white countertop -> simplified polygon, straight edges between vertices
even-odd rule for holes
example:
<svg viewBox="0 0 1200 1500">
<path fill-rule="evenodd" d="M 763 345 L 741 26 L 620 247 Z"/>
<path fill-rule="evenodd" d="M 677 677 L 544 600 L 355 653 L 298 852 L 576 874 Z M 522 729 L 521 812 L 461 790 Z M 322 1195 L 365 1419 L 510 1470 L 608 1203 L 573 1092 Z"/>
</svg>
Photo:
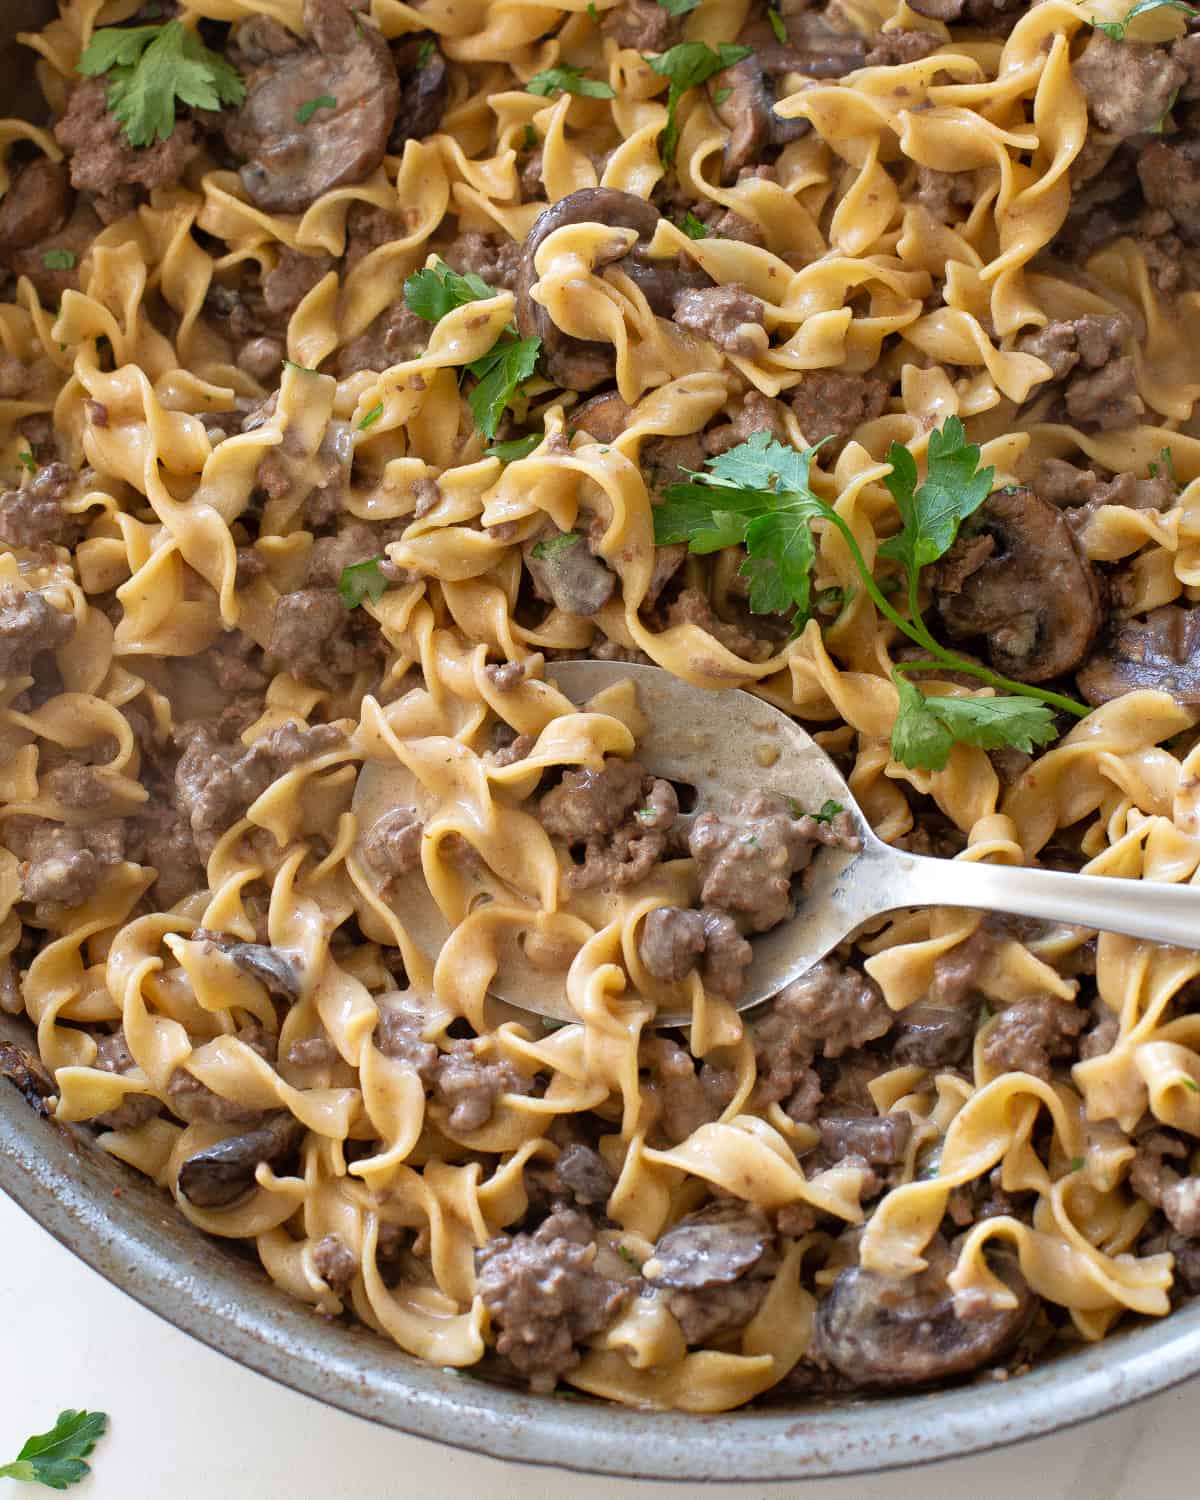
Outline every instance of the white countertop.
<svg viewBox="0 0 1200 1500">
<path fill-rule="evenodd" d="M 106 1410 L 112 1426 L 92 1457 L 93 1476 L 67 1493 L 79 1500 L 428 1500 L 677 1500 L 698 1493 L 698 1485 L 644 1485 L 501 1463 L 403 1436 L 327 1408 L 241 1368 L 158 1319 L 82 1265 L 0 1194 L 0 1464 L 10 1461 L 27 1435 L 48 1429 L 64 1406 Z M 994 1454 L 880 1478 L 815 1481 L 805 1486 L 715 1485 L 704 1490 L 704 1500 L 742 1500 L 803 1493 L 803 1500 L 908 1500 L 918 1489 L 922 1500 L 1163 1500 L 1195 1491 L 1200 1384 L 1193 1383 L 1100 1422 Z M 52 1491 L 0 1480 L 0 1500 L 33 1500 Z"/>
</svg>

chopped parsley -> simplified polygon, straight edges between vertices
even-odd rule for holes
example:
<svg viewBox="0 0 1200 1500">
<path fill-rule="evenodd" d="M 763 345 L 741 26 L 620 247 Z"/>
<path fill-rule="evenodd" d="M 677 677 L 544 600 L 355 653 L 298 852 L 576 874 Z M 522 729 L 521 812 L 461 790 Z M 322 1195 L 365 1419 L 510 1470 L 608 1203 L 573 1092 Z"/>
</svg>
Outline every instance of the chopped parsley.
<svg viewBox="0 0 1200 1500">
<path fill-rule="evenodd" d="M 383 413 L 384 409 L 384 403 L 380 402 L 364 415 L 364 416 L 357 425 L 357 430 L 362 431 L 366 430 L 376 422 Z"/>
<path fill-rule="evenodd" d="M 498 458 L 502 463 L 507 464 L 526 457 L 536 449 L 544 439 L 544 433 L 536 432 L 515 439 L 493 444 L 485 450 L 485 456 Z"/>
<path fill-rule="evenodd" d="M 1151 462 L 1148 466 L 1148 472 L 1151 479 L 1159 476 L 1161 470 L 1178 491 L 1181 487 L 1174 465 L 1173 453 L 1169 445 L 1159 449 L 1158 462 Z"/>
<path fill-rule="evenodd" d="M 1200 1085 L 1193 1079 L 1189 1076 L 1185 1076 L 1182 1080 L 1184 1084 L 1190 1091 L 1200 1093 Z"/>
<path fill-rule="evenodd" d="M 1200 11 L 1180 0 L 1138 0 L 1120 21 L 1110 22 L 1099 22 L 1092 20 L 1093 27 L 1115 41 L 1124 41 L 1127 28 L 1132 21 L 1142 15 L 1164 7 L 1180 11 L 1189 16 L 1200 16 Z"/>
<path fill-rule="evenodd" d="M 708 237 L 710 230 L 690 209 L 685 214 L 683 219 L 679 226 L 683 233 L 693 240 L 698 240 Z"/>
<path fill-rule="evenodd" d="M 733 92 L 731 87 L 726 86 L 715 91 L 713 95 L 713 102 L 718 106 L 726 102 L 731 96 Z"/>
<path fill-rule="evenodd" d="M 652 70 L 668 80 L 667 119 L 660 141 L 660 152 L 663 166 L 668 169 L 673 165 L 679 136 L 677 113 L 679 103 L 685 93 L 705 82 L 715 74 L 743 60 L 753 52 L 750 47 L 721 42 L 715 51 L 704 42 L 682 42 L 663 53 L 645 59 Z"/>
<path fill-rule="evenodd" d="M 90 1473 L 90 1465 L 85 1461 L 107 1429 L 108 1419 L 106 1413 L 69 1410 L 61 1411 L 51 1431 L 28 1438 L 14 1461 L 0 1467 L 0 1477 L 28 1483 L 36 1483 L 61 1491 L 81 1481 Z"/>
<path fill-rule="evenodd" d="M 499 294 L 474 273 L 458 273 L 439 259 L 435 266 L 423 268 L 409 276 L 403 284 L 403 296 L 408 309 L 427 321 L 435 323 L 457 308 L 475 301 L 490 299 Z"/>
<path fill-rule="evenodd" d="M 306 374 L 315 374 L 320 373 L 314 369 L 295 362 L 285 357 L 282 362 L 283 366 L 298 372 Z"/>
<path fill-rule="evenodd" d="M 700 0 L 657 0 L 658 5 L 673 17 L 680 18 L 694 11 L 700 5 Z"/>
<path fill-rule="evenodd" d="M 799 819 L 805 816 L 811 816 L 817 823 L 829 823 L 839 814 L 844 811 L 844 807 L 834 799 L 827 799 L 818 811 L 810 814 L 797 799 L 789 796 L 786 800 L 788 804 L 790 814 L 793 819 Z"/>
<path fill-rule="evenodd" d="M 1089 710 L 1070 698 L 1003 677 L 944 648 L 932 637 L 921 615 L 917 588 L 921 569 L 944 555 L 955 541 L 960 523 L 980 507 L 991 490 L 993 470 L 979 468 L 980 449 L 966 442 L 962 421 L 953 416 L 930 435 L 926 480 L 919 485 L 915 461 L 908 449 L 893 441 L 887 457 L 893 471 L 885 480 L 904 522 L 899 533 L 883 542 L 879 555 L 899 564 L 907 577 L 908 618 L 886 599 L 844 518 L 809 488 L 809 468 L 820 444 L 800 452 L 762 432 L 707 462 L 707 471 L 668 487 L 654 514 L 656 542 L 687 542 L 693 553 L 708 554 L 741 543 L 748 553 L 740 571 L 749 581 L 749 607 L 754 613 L 792 613 L 797 627 L 808 618 L 815 551 L 812 522 L 819 519 L 839 530 L 877 609 L 902 633 L 925 649 L 932 659 L 898 664 L 892 673 L 900 704 L 892 736 L 892 755 L 909 767 L 941 770 L 956 739 L 988 749 L 1011 746 L 1028 751 L 1058 737 L 1052 707 L 1082 718 Z M 1012 696 L 925 698 L 903 673 L 946 668 L 972 676 Z"/>
<path fill-rule="evenodd" d="M 480 433 L 490 441 L 494 439 L 499 420 L 520 386 L 533 372 L 541 346 L 540 338 L 517 339 L 504 335 L 489 351 L 467 365 L 466 369 L 478 381 L 466 398 Z M 489 299 L 499 294 L 474 273 L 459 274 L 439 260 L 436 266 L 425 268 L 408 277 L 404 283 L 403 295 L 409 309 L 427 321 L 436 322 L 458 307 L 477 301 Z"/>
<path fill-rule="evenodd" d="M 789 41 L 789 37 L 785 23 L 779 11 L 773 6 L 768 6 L 767 17 L 776 39 L 780 44 L 786 45 Z"/>
<path fill-rule="evenodd" d="M 18 452 L 17 459 L 20 465 L 28 472 L 32 474 L 36 473 L 38 469 L 38 464 L 34 454 L 31 449 L 23 449 Z"/>
<path fill-rule="evenodd" d="M 382 597 L 388 585 L 378 566 L 384 559 L 381 554 L 373 558 L 345 567 L 341 573 L 337 588 L 343 602 L 348 609 L 356 608 L 367 598 L 374 604 Z"/>
<path fill-rule="evenodd" d="M 633 1268 L 640 1273 L 643 1268 L 643 1262 L 639 1261 L 632 1251 L 626 1245 L 619 1245 L 616 1247 L 619 1255 Z"/>
<path fill-rule="evenodd" d="M 332 110 L 337 108 L 338 100 L 333 96 L 324 94 L 306 101 L 300 105 L 295 114 L 296 121 L 301 125 L 307 125 L 318 110 Z"/>
<path fill-rule="evenodd" d="M 240 74 L 219 54 L 212 51 L 177 19 L 164 24 L 134 27 L 105 27 L 95 32 L 76 66 L 78 72 L 91 77 L 105 76 L 108 80 L 107 107 L 122 126 L 129 144 L 141 148 L 170 137 L 175 125 L 176 101 L 199 109 L 214 110 L 243 103 L 247 92 Z"/>
<path fill-rule="evenodd" d="M 615 90 L 606 82 L 588 77 L 580 70 L 568 64 L 560 64 L 535 74 L 526 85 L 526 92 L 547 98 L 562 93 L 601 99 L 615 99 Z"/>
<path fill-rule="evenodd" d="M 52 271 L 68 271 L 76 267 L 76 255 L 71 250 L 63 248 L 53 248 L 43 252 L 41 256 L 42 262 L 45 268 Z"/>
<path fill-rule="evenodd" d="M 600 25 L 600 16 L 593 0 L 588 0 L 586 11 L 593 24 Z"/>
<path fill-rule="evenodd" d="M 497 425 L 520 385 L 533 374 L 541 347 L 541 339 L 535 336 L 525 339 L 502 339 L 487 353 L 466 366 L 467 371 L 476 377 L 477 383 L 467 396 L 468 404 L 480 431 L 490 441 L 495 437 Z"/>
<path fill-rule="evenodd" d="M 522 150 L 532 152 L 536 150 L 539 144 L 539 140 L 536 131 L 531 123 L 527 123 L 524 127 L 523 142 Z"/>
<path fill-rule="evenodd" d="M 532 555 L 536 558 L 541 559 L 550 558 L 571 548 L 581 539 L 581 533 L 571 531 L 544 539 L 536 543 L 532 549 Z"/>
<path fill-rule="evenodd" d="M 1085 1165 L 1085 1158 L 1082 1156 L 1075 1156 L 1071 1161 L 1069 1169 L 1072 1173 L 1082 1170 Z"/>
<path fill-rule="evenodd" d="M 423 69 L 433 57 L 437 50 L 437 46 L 433 39 L 427 37 L 422 40 L 418 47 L 416 59 L 417 69 Z"/>
</svg>

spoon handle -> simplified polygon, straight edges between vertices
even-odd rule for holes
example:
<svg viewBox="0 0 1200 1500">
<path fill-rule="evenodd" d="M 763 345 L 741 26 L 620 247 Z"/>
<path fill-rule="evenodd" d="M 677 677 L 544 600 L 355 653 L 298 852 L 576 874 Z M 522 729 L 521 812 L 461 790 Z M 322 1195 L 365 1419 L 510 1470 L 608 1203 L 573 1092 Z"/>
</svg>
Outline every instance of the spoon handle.
<svg viewBox="0 0 1200 1500">
<path fill-rule="evenodd" d="M 937 904 L 1039 918 L 1189 948 L 1200 948 L 1200 886 L 1088 875 L 977 862 L 895 854 L 904 870 L 892 872 L 906 905 Z"/>
</svg>

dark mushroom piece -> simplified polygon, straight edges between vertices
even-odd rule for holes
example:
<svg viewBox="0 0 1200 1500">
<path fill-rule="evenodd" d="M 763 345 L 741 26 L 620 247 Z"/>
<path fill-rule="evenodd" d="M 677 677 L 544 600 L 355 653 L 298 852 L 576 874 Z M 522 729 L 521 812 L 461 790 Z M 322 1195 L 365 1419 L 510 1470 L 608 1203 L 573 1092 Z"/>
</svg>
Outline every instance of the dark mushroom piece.
<svg viewBox="0 0 1200 1500">
<path fill-rule="evenodd" d="M 694 1290 L 732 1283 L 760 1264 L 773 1242 L 772 1228 L 760 1210 L 738 1200 L 712 1204 L 684 1218 L 663 1234 L 656 1244 L 651 1264 L 653 1284 L 683 1290 Z"/>
<path fill-rule="evenodd" d="M 207 942 L 227 955 L 239 969 L 263 983 L 269 994 L 276 998 L 293 1001 L 300 997 L 301 981 L 295 962 L 276 949 L 264 944 L 238 942 L 223 934 L 197 929 L 193 934 L 193 940 Z"/>
<path fill-rule="evenodd" d="M 424 138 L 438 130 L 447 103 L 449 82 L 447 63 L 433 35 L 409 35 L 394 45 L 392 51 L 400 88 L 399 101 L 395 122 L 388 141 L 388 151 L 399 154 L 407 140 Z"/>
<path fill-rule="evenodd" d="M 529 295 L 538 278 L 533 260 L 539 247 L 550 234 L 569 225 L 588 223 L 635 230 L 639 238 L 631 249 L 612 261 L 637 284 L 656 315 L 670 316 L 676 291 L 688 286 L 710 284 L 709 279 L 695 268 L 681 266 L 677 259 L 652 261 L 643 254 L 656 230 L 660 215 L 651 204 L 633 194 L 609 188 L 585 188 L 568 195 L 540 213 L 525 241 L 515 289 L 518 328 L 523 338 L 540 336 L 544 364 L 549 377 L 564 390 L 587 391 L 615 376 L 615 352 L 610 344 L 573 338 L 559 330 L 547 312 Z"/>
<path fill-rule="evenodd" d="M 890 1277 L 855 1266 L 842 1272 L 817 1310 L 817 1349 L 838 1373 L 859 1387 L 907 1387 L 945 1381 L 966 1375 L 1000 1358 L 1016 1343 L 1033 1316 L 1037 1303 L 1012 1256 L 1000 1251 L 990 1258 L 991 1268 L 1016 1295 L 1018 1304 L 1012 1309 L 986 1309 L 966 1318 L 958 1316 L 947 1278 L 956 1261 L 945 1242 L 936 1238 L 926 1250 L 927 1269 L 911 1277 Z"/>
<path fill-rule="evenodd" d="M 1027 682 L 1042 683 L 1074 670 L 1085 657 L 1102 623 L 1100 591 L 1092 568 L 1080 552 L 1064 515 L 1025 487 L 1012 487 L 994 492 L 961 529 L 958 539 L 934 571 L 933 590 L 947 633 L 956 639 L 986 638 L 990 663 L 1002 674 Z"/>
<path fill-rule="evenodd" d="M 1118 626 L 1106 644 L 1094 652 L 1077 674 L 1078 689 L 1089 704 L 1099 705 L 1134 690 L 1151 689 L 1168 693 L 1180 704 L 1200 704 L 1200 609 L 1168 604 L 1151 612 L 1142 620 L 1131 619 Z"/>
<path fill-rule="evenodd" d="M 181 1193 L 197 1208 L 220 1208 L 229 1206 L 253 1187 L 257 1167 L 261 1161 L 274 1165 L 297 1147 L 304 1134 L 305 1127 L 288 1112 L 282 1111 L 268 1117 L 260 1126 L 243 1134 L 230 1137 L 187 1158 L 181 1165 L 178 1180 Z"/>
<path fill-rule="evenodd" d="M 65 162 L 56 163 L 39 156 L 16 170 L 0 205 L 0 252 L 19 250 L 38 244 L 60 230 L 69 216 L 74 198 L 70 185 L 68 168 Z"/>
<path fill-rule="evenodd" d="M 715 112 L 731 133 L 724 152 L 723 180 L 733 182 L 742 168 L 760 163 L 767 148 L 779 148 L 801 137 L 811 127 L 806 119 L 782 119 L 775 112 L 778 82 L 790 73 L 818 80 L 840 78 L 864 65 L 869 44 L 861 37 L 836 31 L 819 13 L 803 13 L 784 18 L 789 40 L 781 43 L 764 23 L 746 28 L 739 39 L 754 49 L 749 57 L 713 77 L 709 86 Z"/>
<path fill-rule="evenodd" d="M 940 1004 L 931 998 L 921 999 L 905 1009 L 898 1019 L 892 1055 L 897 1064 L 935 1068 L 950 1067 L 962 1062 L 970 1051 L 978 1024 L 980 1007 L 978 995 L 969 995 L 959 1002 Z"/>
<path fill-rule="evenodd" d="M 241 108 L 221 115 L 226 145 L 245 162 L 239 171 L 244 189 L 256 206 L 268 212 L 299 213 L 332 189 L 361 181 L 381 164 L 397 113 L 400 89 L 390 50 L 380 32 L 362 22 L 341 0 L 305 0 L 304 23 L 310 39 L 303 44 L 275 23 L 256 25 L 260 17 L 246 22 L 251 34 L 238 33 L 237 48 L 254 65 L 246 78 L 247 96 Z"/>
<path fill-rule="evenodd" d="M 8 1079 L 17 1089 L 30 1107 L 43 1117 L 49 1114 L 45 1101 L 57 1093 L 55 1082 L 40 1061 L 30 1053 L 15 1044 L 0 1041 L 0 1076 Z"/>
<path fill-rule="evenodd" d="M 579 405 L 571 414 L 571 425 L 602 443 L 611 444 L 627 428 L 632 417 L 632 409 L 621 397 L 616 390 L 595 395 Z"/>
</svg>

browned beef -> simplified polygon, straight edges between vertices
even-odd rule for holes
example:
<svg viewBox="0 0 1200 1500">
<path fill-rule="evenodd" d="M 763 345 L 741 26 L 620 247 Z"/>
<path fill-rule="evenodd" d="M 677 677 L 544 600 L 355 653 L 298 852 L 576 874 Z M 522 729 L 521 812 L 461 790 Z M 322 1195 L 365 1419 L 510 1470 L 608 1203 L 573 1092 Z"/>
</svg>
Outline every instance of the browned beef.
<svg viewBox="0 0 1200 1500">
<path fill-rule="evenodd" d="M 537 815 L 550 836 L 571 844 L 615 832 L 642 799 L 645 773 L 640 764 L 606 755 L 602 771 L 586 769 L 565 772 L 561 783 L 542 796 Z"/>
<path fill-rule="evenodd" d="M 416 357 L 427 345 L 432 325 L 411 311 L 401 299 L 391 304 L 378 315 L 363 333 L 339 349 L 335 357 L 338 378 L 345 378 L 362 370 L 382 371 Z"/>
<path fill-rule="evenodd" d="M 331 257 L 323 254 L 310 255 L 283 245 L 277 252 L 276 264 L 262 277 L 262 299 L 272 327 L 284 327 L 303 299 L 337 264 Z"/>
<path fill-rule="evenodd" d="M 40 593 L 23 591 L 10 584 L 0 585 L 0 675 L 11 678 L 28 675 L 35 659 L 41 652 L 56 650 L 70 638 L 75 629 L 75 619 L 54 609 Z"/>
<path fill-rule="evenodd" d="M 648 1266 L 653 1272 L 652 1284 L 666 1287 L 666 1305 L 679 1323 L 687 1343 L 693 1347 L 732 1334 L 745 1325 L 761 1305 L 774 1265 L 774 1234 L 765 1216 L 751 1205 L 731 1200 L 711 1205 L 682 1219 L 660 1237 Z"/>
<path fill-rule="evenodd" d="M 879 417 L 886 411 L 889 397 L 887 382 L 877 378 L 828 370 L 806 371 L 801 383 L 788 396 L 804 436 L 811 445 L 827 437 L 834 437 L 834 450 L 862 425 Z"/>
<path fill-rule="evenodd" d="M 476 1251 L 477 1291 L 488 1313 L 497 1352 L 538 1391 L 552 1390 L 560 1376 L 580 1363 L 580 1344 L 615 1321 L 628 1296 L 629 1287 L 603 1277 L 594 1268 L 595 1244 L 581 1244 L 555 1232 L 555 1219 L 549 1220 L 533 1234 L 500 1235 Z"/>
<path fill-rule="evenodd" d="M 221 122 L 227 144 L 244 162 L 240 175 L 246 191 L 256 206 L 269 212 L 299 213 L 326 192 L 364 180 L 381 164 L 399 105 L 400 88 L 387 43 L 376 29 L 338 0 L 306 0 L 303 17 L 309 40 L 298 47 L 291 33 L 260 27 L 251 38 L 238 31 L 238 45 L 253 64 L 246 78 L 247 98 L 239 110 L 224 112 Z M 333 98 L 334 106 L 315 108 L 306 120 L 298 118 L 315 100 Z"/>
<path fill-rule="evenodd" d="M 604 12 L 601 28 L 604 34 L 612 38 L 620 47 L 634 49 L 641 53 L 660 53 L 669 49 L 679 38 L 680 25 L 678 20 L 655 0 L 623 0 L 620 4 Z"/>
<path fill-rule="evenodd" d="M 194 122 L 178 113 L 170 135 L 143 148 L 130 145 L 123 127 L 108 108 L 106 81 L 88 78 L 72 90 L 65 114 L 54 128 L 55 137 L 69 156 L 71 185 L 88 194 L 97 213 L 107 224 L 132 211 L 143 192 L 180 183 L 185 168 L 199 152 Z"/>
<path fill-rule="evenodd" d="M 704 438 L 705 451 L 709 454 L 719 454 L 748 440 L 754 433 L 766 431 L 776 441 L 786 441 L 786 429 L 783 418 L 783 409 L 779 402 L 766 398 L 754 390 L 745 395 L 738 411 L 731 421 L 709 431 Z"/>
<path fill-rule="evenodd" d="M 707 598 L 696 589 L 684 588 L 668 606 L 667 615 L 669 625 L 694 624 L 709 634 L 734 655 L 750 661 L 763 661 L 772 654 L 772 645 L 768 640 L 757 638 L 736 624 L 722 620 L 715 613 Z"/>
<path fill-rule="evenodd" d="M 929 32 L 918 30 L 897 30 L 878 34 L 864 60 L 865 67 L 898 66 L 922 59 L 930 55 L 942 45 L 941 39 Z"/>
<path fill-rule="evenodd" d="M 506 237 L 481 233 L 477 231 L 467 231 L 460 234 L 445 247 L 441 255 L 446 264 L 462 274 L 475 273 L 491 288 L 514 290 L 519 272 L 522 246 L 518 243 Z"/>
<path fill-rule="evenodd" d="M 591 618 L 613 595 L 619 580 L 602 558 L 593 554 L 583 533 L 550 531 L 523 544 L 524 561 L 538 596 L 568 614 Z"/>
<path fill-rule="evenodd" d="M 752 931 L 765 932 L 787 917 L 792 910 L 791 877 L 807 866 L 818 845 L 857 850 L 862 842 L 847 814 L 823 822 L 801 811 L 795 803 L 773 794 L 754 792 L 738 798 L 727 816 L 710 811 L 699 814 L 690 828 L 688 846 L 699 867 L 703 905 L 744 914 Z"/>
<path fill-rule="evenodd" d="M 385 881 L 410 872 L 421 866 L 421 844 L 424 826 L 413 807 L 398 807 L 389 810 L 368 830 L 363 839 L 363 854 L 371 868 Z"/>
<path fill-rule="evenodd" d="M 964 171 L 950 172 L 921 167 L 918 169 L 916 197 L 935 219 L 945 223 L 958 222 L 973 205 L 976 195 L 974 172 Z"/>
<path fill-rule="evenodd" d="M 79 477 L 66 463 L 54 462 L 43 466 L 19 489 L 0 492 L 0 540 L 14 548 L 33 548 L 43 543 L 65 544 L 74 526 L 73 519 L 63 507 L 63 502 L 76 486 Z"/>
<path fill-rule="evenodd" d="M 161 1103 L 151 1095 L 130 1092 L 124 1095 L 120 1105 L 95 1117 L 94 1123 L 107 1130 L 132 1130 L 160 1114 L 162 1109 Z M 123 1027 L 112 1033 L 96 1037 L 97 1053 L 93 1066 L 102 1071 L 120 1074 L 130 1071 L 136 1064 L 129 1050 Z"/>
<path fill-rule="evenodd" d="M 592 1148 L 581 1143 L 572 1143 L 562 1150 L 554 1166 L 553 1176 L 556 1183 L 578 1204 L 584 1208 L 605 1205 L 616 1185 L 616 1175 L 601 1154 Z"/>
<path fill-rule="evenodd" d="M 427 1088 L 432 1086 L 437 1073 L 439 1054 L 435 1045 L 423 1039 L 423 1032 L 427 1024 L 426 1018 L 420 1013 L 406 1006 L 397 997 L 379 996 L 379 1014 L 373 1038 L 376 1047 L 388 1057 L 411 1065 Z"/>
<path fill-rule="evenodd" d="M 448 1111 L 447 1125 L 450 1130 L 465 1133 L 482 1128 L 492 1117 L 497 1099 L 504 1093 L 528 1095 L 533 1090 L 533 1079 L 501 1056 L 491 1060 L 478 1052 L 475 1042 L 468 1040 L 455 1040 L 438 1056 L 434 1080 L 434 1096 Z"/>
<path fill-rule="evenodd" d="M 198 1122 L 217 1124 L 258 1124 L 264 1120 L 264 1111 L 219 1095 L 198 1080 L 183 1066 L 175 1068 L 167 1082 L 167 1108 L 180 1119 L 189 1123 Z M 276 1057 L 276 1038 L 257 1025 L 240 1028 L 234 1036 L 273 1065 Z"/>
<path fill-rule="evenodd" d="M 678 982 L 692 971 L 705 948 L 704 916 L 700 911 L 665 906 L 649 913 L 643 925 L 639 941 L 640 956 L 647 969 L 654 977 L 667 982 Z"/>
<path fill-rule="evenodd" d="M 674 301 L 673 318 L 678 326 L 699 334 L 727 352 L 749 358 L 759 355 L 765 350 L 765 339 L 758 334 L 764 327 L 765 310 L 762 302 L 737 283 L 718 287 L 680 290 Z"/>
<path fill-rule="evenodd" d="M 319 1276 L 336 1292 L 346 1288 L 359 1273 L 360 1266 L 358 1257 L 337 1233 L 329 1233 L 320 1238 L 313 1247 L 313 1266 Z"/>
<path fill-rule="evenodd" d="M 1187 70 L 1173 58 L 1168 48 L 1156 45 L 1144 45 L 1125 38 L 1117 42 L 1095 27 L 1072 67 L 1075 80 L 1086 95 L 1090 116 L 1100 130 L 1123 139 L 1153 129 L 1168 111 L 1187 76 Z"/>
<path fill-rule="evenodd" d="M 1019 1001 L 1005 1008 L 997 1018 L 984 1040 L 984 1057 L 989 1066 L 999 1071 L 1019 1071 L 1049 1081 L 1052 1062 L 1062 1062 L 1075 1056 L 1078 1036 L 1089 1020 L 1087 1012 L 1076 1006 L 1049 996 L 1038 995 Z"/>
<path fill-rule="evenodd" d="M 177 740 L 184 748 L 175 774 L 175 796 L 180 809 L 187 815 L 199 849 L 207 855 L 220 833 L 234 823 L 274 780 L 302 761 L 325 753 L 345 743 L 341 732 L 329 724 L 300 728 L 289 722 L 249 745 L 221 740 L 206 723 L 187 722 L 177 732 Z"/>
<path fill-rule="evenodd" d="M 76 907 L 92 897 L 97 891 L 108 867 L 124 858 L 123 826 L 120 819 L 108 819 L 89 825 L 74 826 L 20 814 L 7 820 L 3 826 L 4 842 L 20 861 L 22 899 L 51 907 Z"/>
</svg>

